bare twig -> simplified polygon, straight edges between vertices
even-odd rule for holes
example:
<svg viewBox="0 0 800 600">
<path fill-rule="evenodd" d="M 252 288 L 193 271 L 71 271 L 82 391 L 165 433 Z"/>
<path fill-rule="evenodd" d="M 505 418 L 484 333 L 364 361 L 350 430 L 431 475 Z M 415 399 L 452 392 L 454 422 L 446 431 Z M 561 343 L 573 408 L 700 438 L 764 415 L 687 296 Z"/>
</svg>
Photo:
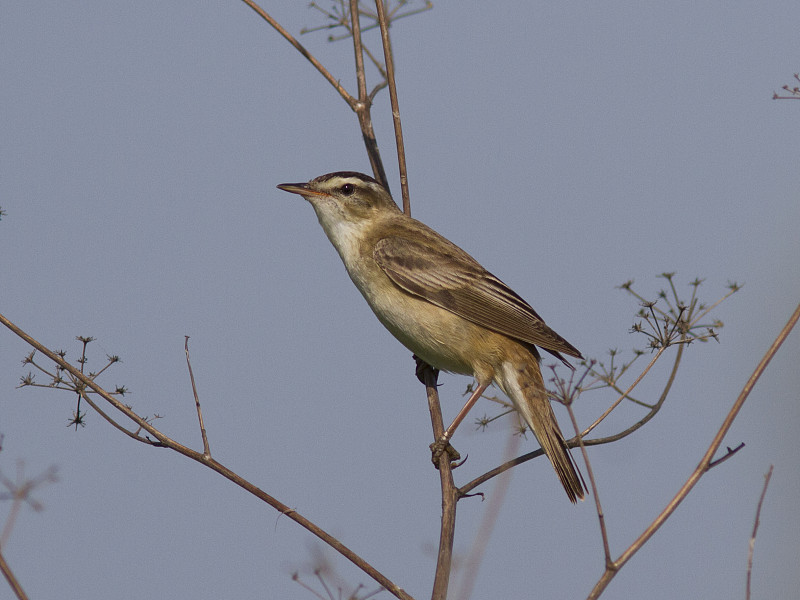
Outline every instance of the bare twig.
<svg viewBox="0 0 800 600">
<path fill-rule="evenodd" d="M 540 448 L 538 449 L 506 462 L 474 479 L 459 488 L 459 493 L 461 497 L 465 496 L 480 485 L 501 474 L 511 468 L 540 456 L 544 456 L 544 451 Z"/>
<path fill-rule="evenodd" d="M 736 293 L 742 288 L 742 285 L 735 283 L 730 283 L 729 286 L 730 291 L 717 300 L 717 301 L 701 310 L 692 320 L 689 324 L 690 328 L 696 326 L 698 322 L 723 302 Z"/>
<path fill-rule="evenodd" d="M 439 458 L 438 468 L 440 476 L 442 499 L 442 514 L 439 547 L 437 555 L 437 563 L 431 600 L 446 600 L 452 566 L 452 558 L 455 528 L 456 509 L 460 491 L 456 488 L 453 480 L 449 454 L 443 451 Z M 440 440 L 444 432 L 444 427 L 437 388 L 437 373 L 429 365 L 422 363 L 421 369 L 418 365 L 418 372 L 421 372 L 425 385 L 432 425 L 434 440 Z"/>
<path fill-rule="evenodd" d="M 185 336 L 185 350 L 188 370 L 190 377 L 198 418 L 204 450 L 203 454 L 205 458 L 210 458 L 211 454 L 206 431 L 202 415 L 201 407 L 191 364 L 189 350 L 188 346 L 189 336 Z"/>
<path fill-rule="evenodd" d="M 643 426 L 648 422 L 659 412 L 665 401 L 677 376 L 678 369 L 681 363 L 685 345 L 679 344 L 678 348 L 671 372 L 659 398 L 656 403 L 652 405 L 646 415 L 638 421 L 627 428 L 615 434 L 600 438 L 584 439 L 583 444 L 587 446 L 601 445 L 613 442 L 628 436 Z M 570 447 L 574 447 L 573 440 L 567 442 Z"/>
<path fill-rule="evenodd" d="M 4 557 L 0 548 L 0 569 L 18 599 L 19 600 L 28 600 L 28 597 L 23 590 L 19 582 Z"/>
<path fill-rule="evenodd" d="M 386 69 L 394 127 L 402 197 L 404 214 L 411 216 L 410 202 L 404 146 L 395 79 L 392 51 L 387 21 L 384 12 L 383 0 L 376 0 L 376 6 L 379 19 Z"/>
<path fill-rule="evenodd" d="M 111 425 L 126 435 L 137 441 L 158 447 L 165 446 L 159 439 L 155 441 L 140 435 L 141 430 L 146 428 L 140 425 L 136 431 L 132 431 L 126 428 L 103 410 L 102 410 L 97 402 L 95 402 L 87 392 L 84 385 L 78 380 L 78 389 L 82 399 L 105 420 Z M 138 416 L 128 407 L 120 403 L 120 406 L 124 406 L 128 410 L 144 423 L 149 424 L 147 420 Z"/>
<path fill-rule="evenodd" d="M 646 367 L 624 393 L 620 395 L 618 399 L 613 403 L 588 427 L 581 433 L 581 436 L 585 436 L 600 424 L 633 390 L 642 380 L 661 356 L 668 346 L 662 346 L 656 353 Z"/>
<path fill-rule="evenodd" d="M 785 96 L 781 96 L 776 93 L 773 94 L 773 99 L 795 99 L 800 100 L 800 87 L 796 86 L 790 87 L 789 85 L 785 85 L 780 88 L 786 91 L 791 95 Z M 800 83 L 800 73 L 796 73 L 792 76 Z"/>
<path fill-rule="evenodd" d="M 709 469 L 714 456 L 744 403 L 749 396 L 756 383 L 789 334 L 800 318 L 800 305 L 798 305 L 788 321 L 764 355 L 743 388 L 697 467 L 677 493 L 662 511 L 637 539 L 624 551 L 616 561 L 609 565 L 588 596 L 589 600 L 598 598 L 618 572 L 628 561 L 655 533 L 673 513 L 690 492 L 700 479 Z"/>
<path fill-rule="evenodd" d="M 246 4 L 271 26 L 304 56 L 323 76 L 336 90 L 345 101 L 355 110 L 356 99 L 348 93 L 342 84 L 301 44 L 284 28 L 255 2 L 251 0 L 241 0 Z"/>
<path fill-rule="evenodd" d="M 565 405 L 566 406 L 580 449 L 586 467 L 591 489 L 595 502 L 596 512 L 597 512 L 604 552 L 605 563 L 607 567 L 612 564 L 611 554 L 610 549 L 604 513 L 599 496 L 598 489 L 591 464 L 588 456 L 571 402 Z"/>
<path fill-rule="evenodd" d="M 760 522 L 760 515 L 767 490 L 773 471 L 773 465 L 770 465 L 768 472 L 765 475 L 765 479 L 762 491 L 757 505 L 757 509 L 752 533 L 749 541 L 747 566 L 746 587 L 746 593 L 745 600 L 750 600 L 751 596 L 751 580 L 753 561 L 755 541 Z"/>
<path fill-rule="evenodd" d="M 366 80 L 363 57 L 363 49 L 360 25 L 360 18 L 357 0 L 350 0 L 351 29 L 353 38 L 358 86 L 358 101 L 351 104 L 352 109 L 356 112 L 365 146 L 374 176 L 386 189 L 390 189 L 373 128 L 371 117 L 371 110 L 373 94 L 368 95 L 366 89 Z"/>
<path fill-rule="evenodd" d="M 727 451 L 721 458 L 711 461 L 708 465 L 708 470 L 709 470 L 717 466 L 731 458 L 738 452 L 745 447 L 745 443 L 741 442 L 739 445 L 734 448 L 727 447 Z"/>
</svg>

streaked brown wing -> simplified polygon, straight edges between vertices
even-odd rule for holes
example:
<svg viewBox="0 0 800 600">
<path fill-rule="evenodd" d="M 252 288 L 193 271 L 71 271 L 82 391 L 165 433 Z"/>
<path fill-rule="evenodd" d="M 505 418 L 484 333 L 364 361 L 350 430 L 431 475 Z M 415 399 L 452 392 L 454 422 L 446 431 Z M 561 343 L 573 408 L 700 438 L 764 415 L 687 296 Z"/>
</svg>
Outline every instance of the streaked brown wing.
<svg viewBox="0 0 800 600">
<path fill-rule="evenodd" d="M 581 359 L 580 352 L 546 325 L 536 312 L 527 303 L 505 284 L 486 270 L 464 251 L 443 238 L 446 244 L 432 244 L 426 239 L 412 240 L 404 236 L 382 238 L 375 246 L 374 257 L 378 264 L 394 283 L 408 292 L 425 299 L 472 322 L 515 339 L 538 346 L 557 356 L 558 351 Z"/>
</svg>

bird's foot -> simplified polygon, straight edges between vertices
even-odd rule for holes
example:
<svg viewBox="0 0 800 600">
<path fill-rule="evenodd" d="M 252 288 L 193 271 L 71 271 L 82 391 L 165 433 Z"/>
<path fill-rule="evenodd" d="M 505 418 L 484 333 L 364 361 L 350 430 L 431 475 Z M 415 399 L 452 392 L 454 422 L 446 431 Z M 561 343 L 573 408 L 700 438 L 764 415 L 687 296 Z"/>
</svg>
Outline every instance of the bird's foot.
<svg viewBox="0 0 800 600">
<path fill-rule="evenodd" d="M 460 453 L 450 444 L 448 438 L 443 436 L 429 446 L 430 447 L 432 454 L 431 460 L 436 469 L 439 469 L 439 462 L 442 455 L 446 453 L 450 462 L 451 469 L 454 469 L 460 466 L 466 461 L 466 456 L 462 462 Z"/>
</svg>

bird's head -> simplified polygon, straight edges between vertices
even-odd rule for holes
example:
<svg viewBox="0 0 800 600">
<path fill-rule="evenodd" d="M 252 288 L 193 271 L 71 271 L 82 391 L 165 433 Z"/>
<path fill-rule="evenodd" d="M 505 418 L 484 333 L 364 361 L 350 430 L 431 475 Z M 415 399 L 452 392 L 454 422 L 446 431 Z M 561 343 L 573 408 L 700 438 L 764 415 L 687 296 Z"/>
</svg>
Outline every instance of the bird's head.
<svg viewBox="0 0 800 600">
<path fill-rule="evenodd" d="M 378 181 L 362 173 L 343 171 L 320 176 L 306 183 L 286 183 L 278 185 L 279 189 L 302 196 L 313 206 L 323 227 L 328 231 L 329 227 L 372 221 L 386 214 L 399 213 L 400 211 L 388 191 Z"/>
</svg>

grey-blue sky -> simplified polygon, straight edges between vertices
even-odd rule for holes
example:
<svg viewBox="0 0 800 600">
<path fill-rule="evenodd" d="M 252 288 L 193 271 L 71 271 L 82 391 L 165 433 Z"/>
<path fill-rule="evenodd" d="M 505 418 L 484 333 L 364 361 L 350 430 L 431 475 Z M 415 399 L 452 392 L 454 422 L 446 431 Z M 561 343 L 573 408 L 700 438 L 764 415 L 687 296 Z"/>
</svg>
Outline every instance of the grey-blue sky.
<svg viewBox="0 0 800 600">
<path fill-rule="evenodd" d="M 199 448 L 182 347 L 189 334 L 214 455 L 337 535 L 419 598 L 429 591 L 438 512 L 437 479 L 428 462 L 429 425 L 422 389 L 413 377 L 409 354 L 384 332 L 349 281 L 307 204 L 273 187 L 339 169 L 368 169 L 353 115 L 325 81 L 292 49 L 241 3 L 39 3 L 5 3 L 0 28 L 0 205 L 9 213 L 0 224 L 0 310 L 44 342 L 77 353 L 74 335 L 95 335 L 93 367 L 109 352 L 124 360 L 105 381 L 127 384 L 141 413 L 162 413 L 164 431 Z M 447 4 L 393 27 L 414 214 L 461 245 L 531 302 L 553 327 L 590 356 L 637 343 L 627 333 L 635 305 L 613 287 L 631 277 L 650 294 L 658 288 L 654 273 L 676 269 L 680 283 L 705 275 L 705 297 L 715 300 L 730 278 L 747 286 L 721 309 L 723 343 L 693 346 L 670 402 L 656 421 L 624 442 L 591 451 L 617 551 L 642 529 L 690 472 L 746 377 L 800 297 L 797 103 L 770 101 L 771 92 L 796 73 L 799 9 L 794 2 L 742 5 L 714 4 Z M 23 514 L 5 552 L 32 597 L 133 598 L 145 593 L 178 597 L 306 597 L 287 574 L 308 561 L 309 536 L 218 478 L 174 456 L 129 442 L 95 416 L 78 434 L 64 427 L 73 398 L 37 390 L 15 390 L 25 346 L 0 333 L 0 429 L 5 435 L 2 469 L 9 474 L 20 457 L 31 474 L 57 463 L 62 481 L 38 494 L 47 511 Z M 754 394 L 727 440 L 746 450 L 708 476 L 672 520 L 612 584 L 606 598 L 733 597 L 743 589 L 747 542 L 764 471 L 777 465 L 756 546 L 755 589 L 766 597 L 789 597 L 798 587 L 798 452 L 792 436 L 799 424 L 796 333 Z M 569 506 L 545 463 L 518 468 L 478 581 L 475 597 L 581 597 L 601 572 L 599 537 L 591 505 Z M 500 459 L 508 430 L 497 427 L 483 435 L 460 429 L 454 445 L 471 456 L 461 480 Z M 329 46 L 320 34 L 302 40 L 352 88 L 351 48 L 344 42 Z M 475 499 L 460 506 L 458 550 L 466 550 L 485 505 Z M 375 107 L 379 140 L 396 189 L 386 94 Z M 273 12 L 293 32 L 319 19 L 299 3 L 282 3 Z M 444 409 L 455 412 L 467 378 L 443 377 Z M 588 423 L 604 401 L 587 399 L 580 417 Z M 364 580 L 337 560 L 349 580 Z"/>
</svg>

